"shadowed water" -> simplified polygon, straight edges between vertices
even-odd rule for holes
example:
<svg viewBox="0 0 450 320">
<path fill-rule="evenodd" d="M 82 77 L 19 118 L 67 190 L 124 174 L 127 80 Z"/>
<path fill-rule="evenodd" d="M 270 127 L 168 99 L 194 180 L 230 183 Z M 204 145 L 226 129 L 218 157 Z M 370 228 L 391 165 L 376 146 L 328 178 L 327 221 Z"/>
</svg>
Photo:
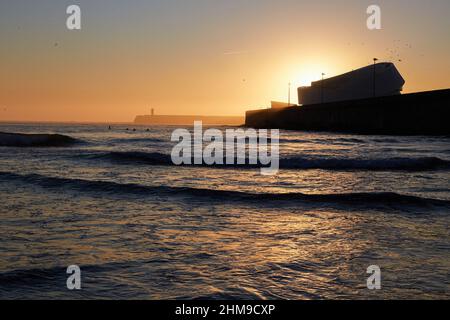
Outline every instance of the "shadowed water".
<svg viewBox="0 0 450 320">
<path fill-rule="evenodd" d="M 174 167 L 170 160 L 172 127 L 138 128 L 136 132 L 126 131 L 124 126 L 107 127 L 92 125 L 3 125 L 0 132 L 57 133 L 76 138 L 78 143 L 65 147 L 0 147 L 0 237 L 0 298 L 96 298 L 147 299 L 236 298 L 240 299 L 393 298 L 450 298 L 450 245 L 449 222 L 450 200 L 450 145 L 448 137 L 388 137 L 281 131 L 280 170 L 277 176 L 262 176 L 258 168 L 249 166 L 221 167 L 195 166 Z M 82 272 L 82 291 L 66 290 L 66 267 L 73 264 L 80 265 Z M 380 265 L 382 272 L 382 290 L 371 291 L 366 288 L 366 268 L 371 265 Z"/>
</svg>

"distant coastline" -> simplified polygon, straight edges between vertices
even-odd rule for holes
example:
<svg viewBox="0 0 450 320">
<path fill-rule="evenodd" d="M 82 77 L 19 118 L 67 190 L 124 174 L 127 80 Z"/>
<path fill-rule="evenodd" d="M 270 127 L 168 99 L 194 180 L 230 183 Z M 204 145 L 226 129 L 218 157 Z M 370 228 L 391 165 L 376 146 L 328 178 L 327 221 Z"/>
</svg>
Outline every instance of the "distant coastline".
<svg viewBox="0 0 450 320">
<path fill-rule="evenodd" d="M 46 120 L 0 120 L 0 125 L 17 124 L 17 125 L 24 124 L 61 125 L 134 125 L 192 125 L 196 121 L 201 121 L 207 125 L 243 125 L 245 122 L 245 116 L 217 116 L 167 115 L 137 115 L 133 121 L 78 121 L 56 120 L 44 121 Z"/>
<path fill-rule="evenodd" d="M 21 125 L 19 124 L 24 124 L 28 125 L 32 124 L 55 125 L 105 125 L 109 124 L 114 125 L 126 125 L 133 124 L 133 122 L 131 121 L 121 121 L 123 122 L 115 121 L 68 121 L 60 120 L 62 121 L 56 120 L 49 121 L 31 120 L 0 120 L 0 125 L 16 124 Z"/>
<path fill-rule="evenodd" d="M 196 121 L 202 121 L 206 125 L 243 125 L 245 122 L 245 117 L 235 116 L 214 116 L 176 115 L 137 115 L 134 121 L 135 124 L 158 125 L 192 125 Z"/>
</svg>

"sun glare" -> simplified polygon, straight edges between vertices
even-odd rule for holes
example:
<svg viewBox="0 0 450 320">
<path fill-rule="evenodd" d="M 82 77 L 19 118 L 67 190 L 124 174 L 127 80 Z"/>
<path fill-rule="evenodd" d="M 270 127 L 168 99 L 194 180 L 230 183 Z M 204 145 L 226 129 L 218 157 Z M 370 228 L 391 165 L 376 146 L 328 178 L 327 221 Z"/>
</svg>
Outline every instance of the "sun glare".
<svg viewBox="0 0 450 320">
<path fill-rule="evenodd" d="M 312 82 L 320 80 L 323 72 L 327 78 L 327 75 L 331 75 L 331 71 L 323 66 L 319 65 L 311 65 L 300 67 L 295 70 L 292 75 L 292 84 L 297 87 L 306 86 L 310 86 Z"/>
</svg>

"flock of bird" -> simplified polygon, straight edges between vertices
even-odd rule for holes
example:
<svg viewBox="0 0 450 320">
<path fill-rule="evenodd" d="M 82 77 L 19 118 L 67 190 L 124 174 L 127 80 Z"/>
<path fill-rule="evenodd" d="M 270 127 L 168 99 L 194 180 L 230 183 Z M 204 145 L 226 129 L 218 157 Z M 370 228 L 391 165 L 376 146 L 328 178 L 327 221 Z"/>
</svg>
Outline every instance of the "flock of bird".
<svg viewBox="0 0 450 320">
<path fill-rule="evenodd" d="M 394 62 L 403 62 L 404 60 L 404 55 L 408 52 L 405 50 L 411 50 L 413 49 L 413 45 L 411 43 L 405 42 L 401 40 L 393 40 L 392 45 L 386 48 L 385 49 L 384 53 L 380 58 L 380 60 L 382 60 Z M 365 42 L 361 42 L 361 46 L 365 46 Z M 353 44 L 349 42 L 348 41 L 347 45 L 350 46 Z M 422 53 L 419 57 L 423 57 L 426 55 Z M 369 61 L 368 63 L 369 65 L 373 62 Z"/>
</svg>

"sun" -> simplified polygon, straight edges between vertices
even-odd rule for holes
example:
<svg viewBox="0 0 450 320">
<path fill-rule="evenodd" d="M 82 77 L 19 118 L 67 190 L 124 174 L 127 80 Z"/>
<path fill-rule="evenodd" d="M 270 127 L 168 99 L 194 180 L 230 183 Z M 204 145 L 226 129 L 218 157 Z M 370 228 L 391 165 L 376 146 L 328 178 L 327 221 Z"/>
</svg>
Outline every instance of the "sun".
<svg viewBox="0 0 450 320">
<path fill-rule="evenodd" d="M 336 68 L 329 60 L 319 61 L 304 60 L 306 61 L 295 64 L 295 68 L 292 64 L 287 70 L 287 76 L 290 77 L 290 81 L 293 87 L 311 86 L 311 82 L 318 81 L 322 79 L 322 73 L 324 73 L 324 78 L 332 77 L 335 74 Z"/>
<path fill-rule="evenodd" d="M 324 72 L 321 68 L 313 66 L 308 66 L 303 68 L 299 68 L 296 72 L 292 77 L 292 84 L 295 86 L 299 87 L 306 86 L 310 86 L 312 82 L 320 80 Z"/>
<path fill-rule="evenodd" d="M 334 76 L 338 64 L 334 64 L 329 60 L 308 59 L 306 58 L 297 63 L 286 63 L 277 69 L 277 77 L 279 85 L 276 94 L 272 95 L 273 99 L 277 99 L 280 101 L 287 101 L 290 99 L 291 102 L 295 100 L 297 88 L 307 86 L 311 86 L 312 82 L 321 80 L 323 72 L 324 74 L 324 78 L 328 78 Z"/>
</svg>

